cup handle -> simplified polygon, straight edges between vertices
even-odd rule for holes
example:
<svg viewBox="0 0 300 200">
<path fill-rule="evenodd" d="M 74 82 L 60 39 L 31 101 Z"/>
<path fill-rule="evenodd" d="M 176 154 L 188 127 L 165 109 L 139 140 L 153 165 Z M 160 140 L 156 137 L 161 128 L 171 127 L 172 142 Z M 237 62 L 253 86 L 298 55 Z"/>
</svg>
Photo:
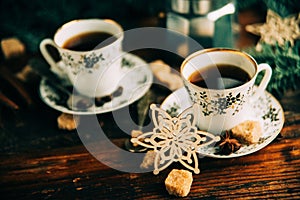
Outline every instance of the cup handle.
<svg viewBox="0 0 300 200">
<path fill-rule="evenodd" d="M 265 71 L 264 77 L 262 79 L 256 90 L 254 92 L 250 99 L 252 102 L 256 100 L 262 95 L 266 88 L 271 78 L 272 74 L 272 69 L 268 64 L 264 63 L 258 65 L 258 69 L 257 73 L 258 75 L 261 71 Z"/>
<path fill-rule="evenodd" d="M 50 54 L 47 49 L 47 45 L 50 45 L 56 48 L 57 48 L 57 47 L 53 40 L 46 38 L 48 39 L 44 39 L 40 44 L 40 50 L 42 54 L 48 63 L 51 67 L 57 65 L 57 64 L 54 60 Z"/>
<path fill-rule="evenodd" d="M 51 67 L 50 69 L 55 73 L 60 76 L 65 73 L 63 69 L 62 69 L 58 63 L 59 62 L 56 62 L 48 51 L 47 49 L 47 45 L 50 45 L 57 49 L 57 46 L 52 39 L 46 38 L 48 39 L 44 39 L 40 44 L 40 50 L 43 56 L 50 66 Z"/>
</svg>

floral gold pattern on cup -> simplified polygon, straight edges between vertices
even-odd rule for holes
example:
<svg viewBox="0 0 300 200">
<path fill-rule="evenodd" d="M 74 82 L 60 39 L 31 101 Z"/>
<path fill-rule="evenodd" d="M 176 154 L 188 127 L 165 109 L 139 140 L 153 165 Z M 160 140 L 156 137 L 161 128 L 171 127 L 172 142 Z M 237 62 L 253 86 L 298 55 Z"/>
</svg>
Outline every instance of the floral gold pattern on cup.
<svg viewBox="0 0 300 200">
<path fill-rule="evenodd" d="M 245 102 L 245 97 L 250 95 L 253 87 L 248 87 L 248 89 L 242 92 L 235 93 L 231 92 L 227 93 L 218 93 L 213 96 L 211 96 L 208 92 L 204 91 L 203 92 L 199 91 L 197 91 L 192 88 L 187 87 L 185 83 L 185 87 L 190 95 L 191 99 L 193 102 L 198 104 L 202 107 L 201 112 L 202 112 L 204 116 L 214 115 L 216 114 L 223 115 L 227 114 L 234 115 L 239 112 Z"/>
</svg>

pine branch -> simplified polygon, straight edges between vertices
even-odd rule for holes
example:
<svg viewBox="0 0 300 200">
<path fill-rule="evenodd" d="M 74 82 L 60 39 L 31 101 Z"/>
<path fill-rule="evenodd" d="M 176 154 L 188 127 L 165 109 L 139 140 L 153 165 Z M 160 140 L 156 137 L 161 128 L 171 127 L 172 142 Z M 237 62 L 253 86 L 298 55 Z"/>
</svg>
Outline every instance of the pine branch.
<svg viewBox="0 0 300 200">
<path fill-rule="evenodd" d="M 277 44 L 274 46 L 264 43 L 258 43 L 261 47 L 261 51 L 258 51 L 254 48 L 247 49 L 246 51 L 255 58 L 258 63 L 268 63 L 272 67 L 273 71 L 272 77 L 270 82 L 267 88 L 268 91 L 272 93 L 279 98 L 289 89 L 295 90 L 300 88 L 300 58 L 299 54 L 300 44 L 299 40 L 295 42 L 295 46 L 291 47 L 289 43 L 287 42 L 284 47 L 281 47 Z M 263 75 L 259 75 L 258 82 L 261 80 L 262 76 Z"/>
<path fill-rule="evenodd" d="M 282 17 L 287 17 L 292 14 L 298 13 L 300 10 L 300 5 L 299 0 L 275 0 L 277 1 L 271 0 L 264 0 L 265 3 L 268 8 L 274 11 L 280 15 Z"/>
</svg>

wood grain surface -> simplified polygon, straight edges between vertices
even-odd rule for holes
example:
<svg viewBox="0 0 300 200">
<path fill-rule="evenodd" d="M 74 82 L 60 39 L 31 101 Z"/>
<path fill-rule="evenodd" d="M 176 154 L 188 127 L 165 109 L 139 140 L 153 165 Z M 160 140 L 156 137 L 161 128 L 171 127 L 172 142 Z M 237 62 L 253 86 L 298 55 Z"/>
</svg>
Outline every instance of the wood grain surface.
<svg viewBox="0 0 300 200">
<path fill-rule="evenodd" d="M 0 167 L 1 175 L 0 187 L 2 196 L 7 199 L 20 198 L 36 199 L 55 198 L 62 198 L 66 197 L 70 198 L 121 199 L 169 199 L 174 197 L 168 195 L 164 186 L 164 181 L 169 171 L 173 168 L 181 168 L 181 166 L 174 164 L 166 170 L 157 175 L 153 175 L 152 172 L 144 173 L 126 173 L 118 171 L 104 165 L 88 153 L 82 145 L 69 148 L 61 148 L 46 152 L 41 152 L 6 155 L 1 155 Z M 197 175 L 192 175 L 194 179 L 190 193 L 187 198 L 204 198 L 231 199 L 236 198 L 251 199 L 268 198 L 297 199 L 300 197 L 300 137 L 287 139 L 280 137 L 263 149 L 253 154 L 238 158 L 226 159 L 222 159 L 204 158 L 200 160 L 201 173 Z M 124 141 L 121 139 L 114 141 L 118 144 L 122 145 Z M 104 152 L 107 157 L 108 152 Z M 115 160 L 119 157 L 115 155 Z"/>
<path fill-rule="evenodd" d="M 38 152 L 20 152 L 0 155 L 0 169 L 1 173 L 0 186 L 1 196 L 7 199 L 20 198 L 24 199 L 71 198 L 88 199 L 92 198 L 99 199 L 171 199 L 176 197 L 170 196 L 165 189 L 164 181 L 171 168 L 181 168 L 181 165 L 174 164 L 158 175 L 154 175 L 150 172 L 146 173 L 126 173 L 115 170 L 101 163 L 88 152 L 82 144 L 66 148 L 56 148 L 51 150 Z M 193 176 L 194 180 L 189 195 L 185 199 L 206 199 L 270 199 L 299 199 L 300 195 L 300 107 L 299 97 L 300 91 L 290 92 L 280 101 L 285 111 L 285 124 L 280 134 L 271 144 L 259 151 L 246 156 L 228 159 L 200 158 L 200 165 L 201 173 Z M 117 159 L 119 155 L 114 155 L 114 151 L 109 149 L 102 154 Z M 124 146 L 124 139 L 113 139 L 114 144 L 120 147 Z"/>
</svg>

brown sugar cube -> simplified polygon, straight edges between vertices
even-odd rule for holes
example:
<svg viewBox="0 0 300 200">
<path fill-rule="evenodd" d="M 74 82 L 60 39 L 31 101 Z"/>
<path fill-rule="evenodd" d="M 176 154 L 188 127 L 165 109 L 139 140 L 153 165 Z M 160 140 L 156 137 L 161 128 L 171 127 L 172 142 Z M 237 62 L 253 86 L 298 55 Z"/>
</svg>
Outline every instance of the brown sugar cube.
<svg viewBox="0 0 300 200">
<path fill-rule="evenodd" d="M 68 130 L 70 131 L 76 129 L 78 124 L 79 124 L 79 116 L 75 116 L 71 114 L 62 113 L 57 119 L 58 124 L 58 128 L 64 130 Z"/>
<path fill-rule="evenodd" d="M 155 155 L 156 157 L 156 152 L 154 150 L 151 150 L 147 151 L 147 152 L 140 166 L 140 168 L 144 169 L 148 169 L 152 166 L 154 165 Z"/>
<path fill-rule="evenodd" d="M 16 74 L 16 77 L 20 80 L 24 82 L 27 82 L 32 81 L 37 79 L 38 75 L 29 65 L 26 65 L 21 71 Z"/>
<path fill-rule="evenodd" d="M 161 60 L 157 60 L 150 63 L 150 67 L 155 77 L 161 82 L 166 84 L 170 90 L 174 91 L 175 90 L 179 88 L 183 87 L 183 82 L 180 76 L 171 72 L 171 67 L 162 61 Z"/>
<path fill-rule="evenodd" d="M 174 195 L 176 196 L 183 197 L 187 196 L 190 190 L 192 183 L 193 180 L 192 173 L 186 170 L 183 170 L 173 169 L 169 174 L 165 181 L 166 190 L 167 190 L 170 195 Z"/>
<path fill-rule="evenodd" d="M 142 134 L 143 134 L 143 132 L 139 130 L 132 130 L 131 132 L 131 136 L 132 138 L 136 138 Z"/>
<path fill-rule="evenodd" d="M 167 73 L 171 73 L 171 69 L 170 66 L 165 63 L 161 60 L 158 60 L 154 61 L 150 63 L 150 67 L 154 75 L 156 75 L 156 73 L 162 72 Z"/>
<path fill-rule="evenodd" d="M 131 132 L 131 136 L 132 138 L 136 138 L 140 135 L 144 133 L 143 132 L 139 130 L 132 130 Z M 133 143 L 133 146 L 136 147 L 139 145 L 137 143 Z"/>
<path fill-rule="evenodd" d="M 8 39 L 4 39 L 1 41 L 1 45 L 2 51 L 5 57 L 6 58 L 8 59 L 9 58 L 21 55 L 25 53 L 25 46 L 19 39 L 15 38 L 6 38 Z"/>
<path fill-rule="evenodd" d="M 257 121 L 248 120 L 238 125 L 231 129 L 232 133 L 232 137 L 236 138 L 237 139 L 242 143 L 247 144 L 252 144 L 257 143 L 262 135 L 262 129 L 260 123 Z"/>
</svg>

